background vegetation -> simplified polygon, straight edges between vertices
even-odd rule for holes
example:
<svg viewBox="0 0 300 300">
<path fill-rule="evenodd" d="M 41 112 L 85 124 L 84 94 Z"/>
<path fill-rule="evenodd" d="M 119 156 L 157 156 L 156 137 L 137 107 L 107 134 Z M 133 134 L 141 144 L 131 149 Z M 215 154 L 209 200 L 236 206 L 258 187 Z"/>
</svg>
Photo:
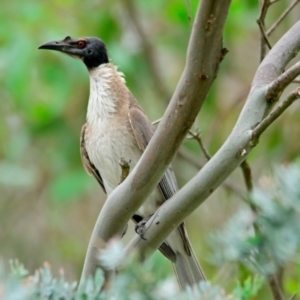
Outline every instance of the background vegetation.
<svg viewBox="0 0 300 300">
<path fill-rule="evenodd" d="M 66 277 L 71 280 L 79 278 L 87 246 L 94 223 L 105 197 L 95 180 L 86 175 L 81 164 L 79 152 L 79 132 L 84 121 L 89 90 L 88 76 L 83 64 L 61 55 L 37 50 L 39 44 L 68 36 L 99 36 L 106 42 L 112 61 L 125 73 L 128 86 L 153 121 L 161 117 L 184 66 L 186 49 L 193 17 L 199 1 L 157 1 L 105 0 L 84 2 L 76 0 L 43 2 L 44 1 L 3 1 L 0 13 L 0 96 L 1 100 L 0 119 L 0 254 L 5 260 L 18 257 L 30 271 L 49 261 L 55 273 L 62 266 L 65 270 Z M 253 75 L 259 63 L 259 31 L 256 22 L 259 12 L 257 1 L 243 1 L 233 0 L 225 29 L 224 45 L 229 49 L 209 96 L 194 126 L 200 130 L 202 138 L 211 155 L 215 152 L 228 135 L 246 98 Z M 246 190 L 240 170 L 236 170 L 227 182 L 234 186 L 234 192 L 227 188 L 220 188 L 186 221 L 189 234 L 201 263 L 209 278 L 226 287 L 233 285 L 233 280 L 241 270 L 233 269 L 224 275 L 209 259 L 210 251 L 207 241 L 208 236 L 223 225 L 244 202 L 241 196 Z M 264 134 L 258 147 L 249 157 L 255 184 L 264 185 L 273 164 L 290 162 L 298 156 L 300 129 L 298 121 L 300 116 L 299 107 L 297 102 Z M 196 141 L 192 139 L 185 142 L 174 162 L 174 168 L 180 185 L 184 184 L 206 160 Z M 299 6 L 289 15 L 272 36 L 272 44 L 299 18 Z M 267 25 L 272 24 L 291 1 L 282 0 L 272 6 L 268 13 L 266 21 Z M 163 264 L 171 270 L 170 266 L 158 255 L 153 266 Z"/>
</svg>

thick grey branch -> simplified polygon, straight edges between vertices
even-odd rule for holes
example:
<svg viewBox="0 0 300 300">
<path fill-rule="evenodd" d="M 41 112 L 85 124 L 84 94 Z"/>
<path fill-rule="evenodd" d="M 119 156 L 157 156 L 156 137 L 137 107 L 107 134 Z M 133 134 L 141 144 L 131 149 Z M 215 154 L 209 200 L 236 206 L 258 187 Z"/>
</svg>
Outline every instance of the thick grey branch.
<svg viewBox="0 0 300 300">
<path fill-rule="evenodd" d="M 295 55 L 299 51 L 300 45 L 300 20 L 285 34 L 266 56 L 264 60 L 260 65 L 255 75 L 250 93 L 245 105 L 232 132 L 221 148 L 206 164 L 194 178 L 193 178 L 168 201 L 164 203 L 146 225 L 145 239 L 141 240 L 139 236 L 135 236 L 129 245 L 128 250 L 134 246 L 138 246 L 139 250 L 145 255 L 151 254 L 170 233 L 173 228 L 177 226 L 190 214 L 228 177 L 231 172 L 241 164 L 253 147 L 252 138 L 253 130 L 263 119 L 268 106 L 265 97 L 269 84 L 279 76 L 286 65 Z"/>
<path fill-rule="evenodd" d="M 81 281 L 94 271 L 91 266 L 95 265 L 94 248 L 94 241 L 98 239 L 106 241 L 115 235 L 120 235 L 128 221 L 146 199 L 151 192 L 155 188 L 185 136 L 192 125 L 199 111 L 216 76 L 219 64 L 224 54 L 222 47 L 222 33 L 231 0 L 202 0 L 193 25 L 187 53 L 186 66 L 163 118 L 141 159 L 123 183 L 118 186 L 109 196 L 99 216 L 93 231 L 85 262 Z"/>
</svg>

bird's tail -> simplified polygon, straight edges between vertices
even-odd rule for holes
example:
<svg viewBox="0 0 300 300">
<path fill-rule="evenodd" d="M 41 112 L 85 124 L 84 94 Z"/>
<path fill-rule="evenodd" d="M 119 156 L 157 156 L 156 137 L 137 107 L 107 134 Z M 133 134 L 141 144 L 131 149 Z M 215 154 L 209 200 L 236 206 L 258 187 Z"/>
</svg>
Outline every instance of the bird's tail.
<svg viewBox="0 0 300 300">
<path fill-rule="evenodd" d="M 177 252 L 176 255 L 176 259 L 173 263 L 174 272 L 175 272 L 181 290 L 185 290 L 187 287 L 191 287 L 197 284 L 201 281 L 206 281 L 206 278 L 200 266 L 191 246 L 189 244 L 190 252 L 189 254 L 185 253 L 181 253 Z"/>
</svg>

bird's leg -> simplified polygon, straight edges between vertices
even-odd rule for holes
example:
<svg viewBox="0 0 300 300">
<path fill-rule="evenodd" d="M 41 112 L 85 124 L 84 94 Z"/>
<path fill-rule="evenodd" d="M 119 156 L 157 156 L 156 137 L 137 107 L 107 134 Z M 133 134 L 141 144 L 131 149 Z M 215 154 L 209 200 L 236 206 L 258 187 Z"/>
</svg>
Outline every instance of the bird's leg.
<svg viewBox="0 0 300 300">
<path fill-rule="evenodd" d="M 129 158 L 128 162 L 123 156 L 121 158 L 120 156 L 119 165 L 120 165 L 122 170 L 121 175 L 120 181 L 119 184 L 120 184 L 125 180 L 128 175 L 130 171 L 130 164 L 131 160 Z"/>
</svg>

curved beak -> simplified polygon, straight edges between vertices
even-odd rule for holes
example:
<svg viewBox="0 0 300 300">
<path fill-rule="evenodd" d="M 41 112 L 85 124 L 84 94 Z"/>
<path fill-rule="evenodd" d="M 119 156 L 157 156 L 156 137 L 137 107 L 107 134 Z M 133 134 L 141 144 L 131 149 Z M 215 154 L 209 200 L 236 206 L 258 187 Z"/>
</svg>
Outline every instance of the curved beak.
<svg viewBox="0 0 300 300">
<path fill-rule="evenodd" d="M 62 52 L 64 52 L 68 53 L 72 47 L 71 42 L 73 42 L 72 38 L 69 36 L 66 37 L 66 38 L 60 41 L 51 41 L 41 45 L 41 46 L 38 47 L 38 49 L 43 49 L 54 50 Z"/>
</svg>

